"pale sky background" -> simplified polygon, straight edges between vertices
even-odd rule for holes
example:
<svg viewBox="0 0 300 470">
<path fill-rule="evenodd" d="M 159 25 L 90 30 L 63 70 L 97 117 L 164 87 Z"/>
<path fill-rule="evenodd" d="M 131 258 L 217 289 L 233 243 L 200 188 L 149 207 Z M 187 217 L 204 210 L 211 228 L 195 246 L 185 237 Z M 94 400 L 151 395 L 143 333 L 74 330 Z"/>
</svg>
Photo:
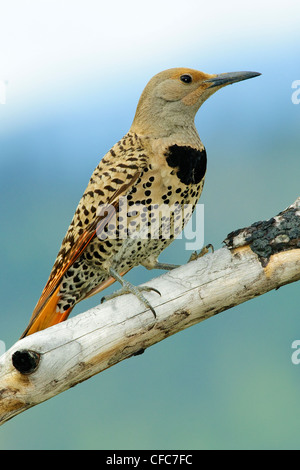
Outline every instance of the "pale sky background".
<svg viewBox="0 0 300 470">
<path fill-rule="evenodd" d="M 206 62 L 217 55 L 221 58 L 224 53 L 234 55 L 236 50 L 264 47 L 277 43 L 273 54 L 279 54 L 294 35 L 295 40 L 299 30 L 300 4 L 298 0 L 288 0 L 284 2 L 262 1 L 257 0 L 241 2 L 237 0 L 206 2 L 202 1 L 154 0 L 148 3 L 134 0 L 111 2 L 88 0 L 17 0 L 1 1 L 0 34 L 0 79 L 9 81 L 8 95 L 26 103 L 41 90 L 52 98 L 53 88 L 58 92 L 65 87 L 66 80 L 70 89 L 87 77 L 105 75 L 109 85 L 113 83 L 120 87 L 122 78 L 133 69 L 135 74 L 143 74 L 143 67 L 152 65 L 173 63 L 180 53 L 181 59 L 186 52 L 187 60 L 198 51 L 199 62 Z M 105 80 L 101 80 L 101 87 L 105 87 Z M 139 63 L 142 69 L 137 71 Z"/>
</svg>

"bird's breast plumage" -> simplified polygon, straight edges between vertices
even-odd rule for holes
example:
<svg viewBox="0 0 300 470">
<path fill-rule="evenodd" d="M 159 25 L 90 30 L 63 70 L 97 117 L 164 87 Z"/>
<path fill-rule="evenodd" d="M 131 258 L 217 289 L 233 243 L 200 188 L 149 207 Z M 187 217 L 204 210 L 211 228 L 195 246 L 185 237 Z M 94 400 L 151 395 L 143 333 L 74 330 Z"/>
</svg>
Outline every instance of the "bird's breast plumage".
<svg viewBox="0 0 300 470">
<path fill-rule="evenodd" d="M 59 309 L 65 310 L 85 297 L 98 285 L 108 278 L 108 271 L 110 267 L 120 272 L 125 272 L 135 266 L 146 263 L 148 257 L 155 258 L 175 239 L 190 218 L 202 191 L 206 167 L 206 153 L 204 148 L 185 145 L 154 145 L 149 138 L 145 138 L 129 133 L 106 154 L 95 169 L 88 186 L 78 206 L 53 268 L 53 276 L 76 241 L 91 227 L 98 229 L 100 208 L 113 203 L 114 214 L 105 225 L 102 220 L 101 228 L 86 247 L 80 256 L 64 275 L 60 291 L 62 298 Z"/>
</svg>

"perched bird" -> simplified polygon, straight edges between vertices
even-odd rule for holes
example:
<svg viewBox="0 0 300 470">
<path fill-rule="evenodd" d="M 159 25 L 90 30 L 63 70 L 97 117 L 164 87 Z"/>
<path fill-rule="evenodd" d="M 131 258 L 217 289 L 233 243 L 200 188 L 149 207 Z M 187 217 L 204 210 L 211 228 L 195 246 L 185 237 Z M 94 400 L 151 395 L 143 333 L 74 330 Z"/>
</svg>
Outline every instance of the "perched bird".
<svg viewBox="0 0 300 470">
<path fill-rule="evenodd" d="M 132 125 L 128 133 L 110 149 L 97 166 L 81 199 L 61 246 L 48 281 L 34 310 L 28 326 L 21 337 L 26 336 L 65 320 L 77 303 L 99 292 L 117 280 L 123 285 L 120 293 L 131 292 L 156 314 L 142 293 L 142 289 L 130 284 L 121 277 L 135 266 L 142 265 L 149 269 L 156 268 L 172 269 L 172 265 L 162 264 L 157 261 L 158 256 L 175 238 L 190 216 L 201 195 L 206 171 L 207 160 L 205 148 L 198 135 L 194 122 L 195 116 L 202 103 L 223 86 L 261 75 L 255 72 L 239 72 L 219 74 L 208 74 L 188 68 L 173 68 L 157 74 L 149 81 L 140 98 Z M 187 216 L 183 219 L 180 212 L 183 205 L 190 208 Z M 169 209 L 166 215 L 161 215 L 164 208 Z"/>
</svg>

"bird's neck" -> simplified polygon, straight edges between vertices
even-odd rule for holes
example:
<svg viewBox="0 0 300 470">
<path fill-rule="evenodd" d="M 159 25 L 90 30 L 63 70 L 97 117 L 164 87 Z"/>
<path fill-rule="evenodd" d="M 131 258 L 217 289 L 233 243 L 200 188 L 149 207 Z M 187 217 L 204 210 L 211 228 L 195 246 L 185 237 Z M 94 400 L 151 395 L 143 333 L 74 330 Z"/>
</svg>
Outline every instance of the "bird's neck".
<svg viewBox="0 0 300 470">
<path fill-rule="evenodd" d="M 129 131 L 138 135 L 142 138 L 146 138 L 163 142 L 171 144 L 176 143 L 179 145 L 187 145 L 192 146 L 200 149 L 204 147 L 201 141 L 194 123 L 190 123 L 187 125 L 174 125 L 168 128 L 167 126 L 159 126 L 159 122 L 154 126 L 149 126 L 141 128 L 133 123 Z"/>
</svg>

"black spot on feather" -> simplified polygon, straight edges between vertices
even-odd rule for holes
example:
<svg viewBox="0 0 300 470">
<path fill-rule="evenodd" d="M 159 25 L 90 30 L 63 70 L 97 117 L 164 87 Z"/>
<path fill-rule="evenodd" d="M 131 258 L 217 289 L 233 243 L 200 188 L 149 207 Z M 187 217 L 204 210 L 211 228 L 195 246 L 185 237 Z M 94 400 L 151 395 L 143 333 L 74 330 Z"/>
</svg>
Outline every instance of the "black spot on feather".
<svg viewBox="0 0 300 470">
<path fill-rule="evenodd" d="M 165 154 L 168 165 L 172 168 L 178 168 L 177 175 L 180 181 L 186 185 L 193 184 L 198 184 L 203 178 L 206 172 L 207 162 L 207 158 L 205 149 L 201 150 L 201 151 L 188 146 L 182 146 L 174 145 L 169 147 L 168 152 Z"/>
</svg>

